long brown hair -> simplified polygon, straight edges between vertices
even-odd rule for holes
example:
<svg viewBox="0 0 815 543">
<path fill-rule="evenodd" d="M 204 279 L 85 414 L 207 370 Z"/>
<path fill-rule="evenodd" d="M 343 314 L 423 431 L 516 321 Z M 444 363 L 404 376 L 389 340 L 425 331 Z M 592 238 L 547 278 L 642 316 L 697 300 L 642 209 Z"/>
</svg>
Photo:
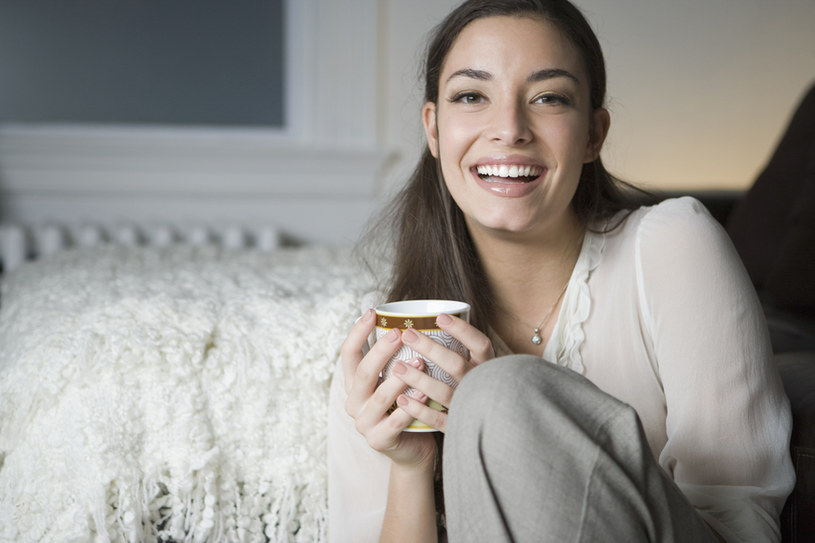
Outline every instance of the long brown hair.
<svg viewBox="0 0 815 543">
<path fill-rule="evenodd" d="M 388 300 L 423 298 L 444 298 L 462 300 L 471 304 L 471 323 L 483 331 L 490 323 L 489 316 L 495 314 L 496 305 L 480 260 L 465 223 L 464 216 L 447 189 L 437 161 L 426 147 L 408 182 L 385 211 L 379 225 L 392 224 L 395 230 L 393 266 Z M 436 27 L 428 46 L 424 63 L 425 101 L 437 103 L 440 73 L 447 55 L 463 28 L 477 19 L 494 16 L 526 16 L 541 17 L 557 26 L 579 51 L 590 79 L 590 103 L 593 110 L 604 106 L 606 87 L 606 75 L 603 54 L 596 36 L 581 12 L 567 0 L 468 0 L 456 8 Z M 613 178 L 598 159 L 584 165 L 572 204 L 581 223 L 588 228 L 624 209 L 633 209 L 638 205 L 625 188 L 630 186 Z"/>
</svg>

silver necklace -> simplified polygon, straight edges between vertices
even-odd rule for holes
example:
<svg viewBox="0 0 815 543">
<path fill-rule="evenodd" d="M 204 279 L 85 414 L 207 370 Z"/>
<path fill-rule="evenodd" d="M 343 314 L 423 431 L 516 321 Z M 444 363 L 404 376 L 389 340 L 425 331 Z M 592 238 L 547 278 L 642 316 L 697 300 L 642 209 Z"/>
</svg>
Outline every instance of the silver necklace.
<svg viewBox="0 0 815 543">
<path fill-rule="evenodd" d="M 563 288 L 556 299 L 543 318 L 541 322 L 538 326 L 534 328 L 534 332 L 531 338 L 531 342 L 535 345 L 540 345 L 542 342 L 542 338 L 540 334 L 541 330 L 544 326 L 548 320 L 552 312 L 557 304 L 560 300 L 568 286 L 569 282 L 567 281 Z"/>
</svg>

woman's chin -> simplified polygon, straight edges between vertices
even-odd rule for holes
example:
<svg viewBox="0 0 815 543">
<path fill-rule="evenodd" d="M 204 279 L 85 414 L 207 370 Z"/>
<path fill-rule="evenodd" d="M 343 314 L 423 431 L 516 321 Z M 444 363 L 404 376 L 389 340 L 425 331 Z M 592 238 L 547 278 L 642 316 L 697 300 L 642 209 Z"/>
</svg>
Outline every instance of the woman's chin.
<svg viewBox="0 0 815 543">
<path fill-rule="evenodd" d="M 521 236 L 529 233 L 535 230 L 535 222 L 531 220 L 521 220 L 521 217 L 516 215 L 509 217 L 491 217 L 480 220 L 472 217 L 469 221 L 471 231 L 474 226 L 488 234 L 503 238 Z"/>
</svg>

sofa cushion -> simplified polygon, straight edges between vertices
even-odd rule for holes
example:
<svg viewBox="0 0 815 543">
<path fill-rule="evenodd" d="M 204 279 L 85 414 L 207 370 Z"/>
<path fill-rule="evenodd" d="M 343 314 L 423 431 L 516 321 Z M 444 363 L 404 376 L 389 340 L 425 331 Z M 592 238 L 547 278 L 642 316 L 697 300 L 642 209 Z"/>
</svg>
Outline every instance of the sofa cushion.
<svg viewBox="0 0 815 543">
<path fill-rule="evenodd" d="M 794 114 L 784 135 L 766 167 L 745 196 L 736 206 L 728 220 L 727 229 L 757 288 L 771 305 L 781 308 L 811 314 L 815 313 L 815 241 L 815 85 L 802 100 Z"/>
</svg>

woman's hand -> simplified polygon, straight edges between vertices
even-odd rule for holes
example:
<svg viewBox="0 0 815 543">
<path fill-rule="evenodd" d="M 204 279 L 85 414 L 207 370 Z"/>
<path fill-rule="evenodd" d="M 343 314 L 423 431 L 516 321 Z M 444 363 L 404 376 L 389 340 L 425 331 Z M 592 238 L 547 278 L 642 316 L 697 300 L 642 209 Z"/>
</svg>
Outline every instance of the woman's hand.
<svg viewBox="0 0 815 543">
<path fill-rule="evenodd" d="M 456 382 L 460 382 L 469 370 L 482 363 L 494 358 L 494 350 L 488 337 L 470 324 L 460 318 L 444 314 L 436 319 L 440 328 L 461 342 L 470 352 L 469 359 L 447 348 L 425 335 L 414 330 L 407 330 L 401 334 L 401 342 L 409 347 L 447 372 Z M 397 397 L 396 402 L 400 410 L 434 428 L 446 432 L 447 418 L 446 408 L 449 408 L 455 389 L 425 373 L 420 361 L 397 362 L 393 368 L 393 375 L 399 378 L 403 384 L 413 388 L 444 407 L 445 411 L 439 411 L 425 404 L 425 398 L 402 394 Z"/>
<path fill-rule="evenodd" d="M 488 338 L 463 320 L 445 315 L 437 319 L 439 326 L 461 342 L 470 352 L 470 359 L 465 358 L 420 333 L 410 330 L 403 333 L 393 329 L 377 341 L 366 354 L 367 341 L 375 326 L 376 319 L 374 310 L 369 310 L 353 326 L 341 349 L 341 355 L 347 396 L 345 409 L 354 420 L 357 431 L 362 434 L 373 449 L 381 452 L 391 459 L 387 504 L 382 531 L 382 541 L 403 540 L 407 529 L 419 541 L 434 541 L 436 536 L 436 513 L 434 479 L 436 455 L 436 441 L 431 433 L 403 432 L 414 418 L 445 431 L 448 416 L 425 405 L 428 396 L 445 407 L 449 405 L 455 390 L 425 374 L 421 359 L 397 362 L 391 375 L 382 382 L 380 375 L 387 362 L 397 353 L 404 343 L 443 369 L 459 382 L 471 368 L 493 357 L 493 348 Z M 404 393 L 407 386 L 415 388 L 410 395 Z"/>
<path fill-rule="evenodd" d="M 341 349 L 341 354 L 347 397 L 345 408 L 347 412 L 355 421 L 357 431 L 364 436 L 372 448 L 389 456 L 394 463 L 407 466 L 418 466 L 433 462 L 435 455 L 435 442 L 430 434 L 403 433 L 414 417 L 399 407 L 389 413 L 397 398 L 404 393 L 405 383 L 395 376 L 380 382 L 380 374 L 385 365 L 402 345 L 400 330 L 392 330 L 374 344 L 368 352 L 364 353 L 368 338 L 375 327 L 375 312 L 369 309 L 353 326 Z"/>
<path fill-rule="evenodd" d="M 375 311 L 369 310 L 352 328 L 341 349 L 347 397 L 346 410 L 355 421 L 357 430 L 365 437 L 371 447 L 387 455 L 396 463 L 407 465 L 431 461 L 436 444 L 429 434 L 402 432 L 414 418 L 442 431 L 446 431 L 447 413 L 438 411 L 424 404 L 429 398 L 448 408 L 455 389 L 425 374 L 421 359 L 394 363 L 392 376 L 380 382 L 380 374 L 385 365 L 399 349 L 403 343 L 440 367 L 459 382 L 470 369 L 494 357 L 494 351 L 488 337 L 462 319 L 442 314 L 437 320 L 439 327 L 460 341 L 470 352 L 469 359 L 441 345 L 427 336 L 413 330 L 391 330 L 364 353 L 367 341 L 375 326 Z M 411 395 L 405 394 L 404 389 L 409 386 L 416 390 Z M 395 403 L 398 408 L 389 413 Z"/>
</svg>

